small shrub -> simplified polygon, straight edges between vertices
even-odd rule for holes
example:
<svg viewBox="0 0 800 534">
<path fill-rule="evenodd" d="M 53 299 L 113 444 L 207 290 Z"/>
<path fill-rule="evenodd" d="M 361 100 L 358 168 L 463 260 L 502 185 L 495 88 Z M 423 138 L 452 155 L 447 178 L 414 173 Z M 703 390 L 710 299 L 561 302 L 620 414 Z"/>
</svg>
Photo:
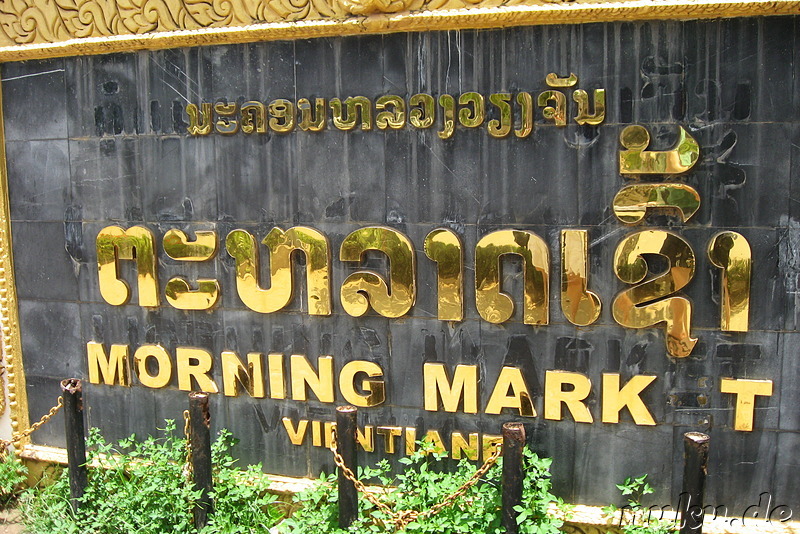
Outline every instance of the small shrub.
<svg viewBox="0 0 800 534">
<path fill-rule="evenodd" d="M 58 533 L 62 534 L 117 534 L 121 532 L 135 532 L 139 534 L 194 533 L 192 504 L 200 493 L 194 491 L 184 472 L 186 450 L 184 438 L 175 434 L 175 421 L 168 421 L 160 437 L 150 437 L 140 442 L 133 437 L 120 441 L 116 447 L 106 442 L 97 429 L 91 429 L 87 445 L 87 459 L 90 464 L 103 466 L 88 470 L 88 486 L 78 512 L 73 512 L 69 502 L 69 485 L 66 473 L 33 489 L 23 500 L 22 515 L 27 528 L 32 532 L 40 534 Z M 264 478 L 253 476 L 260 466 L 251 466 L 245 473 L 235 468 L 235 462 L 228 452 L 233 442 L 229 433 L 224 430 L 212 448 L 212 461 L 215 468 L 215 513 L 202 534 L 263 532 L 277 521 L 278 515 L 272 504 L 275 498 L 267 493 Z M 242 484 L 243 477 L 249 475 L 249 484 Z"/>
<path fill-rule="evenodd" d="M 619 525 L 625 534 L 671 534 L 675 529 L 674 523 L 653 516 L 650 509 L 645 507 L 641 503 L 643 496 L 654 493 L 653 487 L 646 481 L 648 474 L 637 477 L 629 477 L 621 484 L 615 485 L 621 492 L 623 496 L 627 496 L 627 504 L 621 508 L 612 505 L 602 508 L 610 524 Z"/>
<path fill-rule="evenodd" d="M 360 479 L 374 479 L 387 488 L 382 496 L 394 510 L 415 510 L 421 512 L 428 510 L 454 492 L 477 471 L 477 467 L 466 460 L 459 461 L 453 473 L 444 471 L 445 455 L 432 450 L 429 444 L 419 443 L 417 452 L 399 461 L 405 465 L 404 471 L 393 479 L 388 476 L 390 465 L 383 459 L 376 468 L 362 468 L 359 473 Z M 297 534 L 312 533 L 316 534 L 373 533 L 392 531 L 390 518 L 359 495 L 359 519 L 347 530 L 339 529 L 336 477 L 323 475 L 312 488 L 295 496 L 294 501 L 303 507 L 279 525 L 279 532 Z M 422 518 L 407 525 L 405 532 L 421 534 L 463 533 L 502 534 L 500 511 L 501 503 L 500 481 L 502 457 L 482 480 L 470 488 L 464 496 L 438 514 Z M 524 463 L 525 476 L 522 506 L 518 510 L 519 532 L 525 534 L 556 534 L 563 522 L 548 510 L 552 502 L 562 504 L 550 491 L 551 487 L 549 469 L 551 460 L 539 457 L 526 448 Z"/>
<path fill-rule="evenodd" d="M 14 503 L 23 489 L 27 479 L 27 469 L 13 453 L 9 452 L 0 457 L 0 507 L 5 508 Z"/>
</svg>

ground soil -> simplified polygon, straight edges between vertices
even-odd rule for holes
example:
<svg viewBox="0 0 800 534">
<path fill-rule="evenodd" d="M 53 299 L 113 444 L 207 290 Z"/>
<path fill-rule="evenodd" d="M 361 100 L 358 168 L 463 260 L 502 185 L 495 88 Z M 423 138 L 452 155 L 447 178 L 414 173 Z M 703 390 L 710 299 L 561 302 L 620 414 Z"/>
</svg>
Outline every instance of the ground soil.
<svg viewBox="0 0 800 534">
<path fill-rule="evenodd" d="M 18 511 L 14 509 L 9 510 L 4 510 L 0 511 L 0 534 L 22 534 L 24 530 Z"/>
</svg>

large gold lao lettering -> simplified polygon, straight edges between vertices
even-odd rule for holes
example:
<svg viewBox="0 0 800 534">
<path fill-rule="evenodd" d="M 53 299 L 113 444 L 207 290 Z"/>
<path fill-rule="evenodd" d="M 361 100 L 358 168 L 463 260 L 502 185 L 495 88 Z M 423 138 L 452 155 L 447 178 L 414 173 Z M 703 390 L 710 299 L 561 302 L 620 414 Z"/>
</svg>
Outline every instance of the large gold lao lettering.
<svg viewBox="0 0 800 534">
<path fill-rule="evenodd" d="M 260 281 L 259 255 L 254 236 L 248 232 L 240 229 L 232 231 L 225 240 L 228 252 L 236 261 L 236 284 L 239 297 L 250 309 L 262 313 L 272 313 L 284 308 L 291 302 L 294 290 L 292 259 L 292 251 L 302 250 L 306 256 L 306 273 L 308 297 L 308 312 L 312 315 L 329 315 L 331 311 L 330 280 L 330 253 L 327 237 L 315 229 L 300 226 L 291 228 L 285 232 L 279 228 L 273 228 L 263 241 L 270 251 L 270 285 L 268 289 L 261 288 Z"/>
<path fill-rule="evenodd" d="M 165 295 L 168 302 L 177 309 L 192 310 L 206 310 L 211 308 L 217 303 L 220 293 L 220 286 L 217 280 L 201 278 L 196 281 L 198 289 L 194 290 L 190 288 L 189 282 L 184 277 L 173 277 L 168 282 L 165 289 Z M 210 260 L 216 255 L 217 247 L 217 236 L 215 231 L 197 231 L 195 240 L 191 242 L 184 231 L 172 229 L 165 234 L 162 243 L 165 253 L 174 260 L 192 262 L 200 262 Z"/>
<path fill-rule="evenodd" d="M 618 294 L 613 303 L 613 316 L 620 325 L 632 328 L 643 328 L 665 323 L 667 352 L 671 357 L 680 358 L 689 356 L 698 340 L 690 336 L 692 303 L 686 298 L 675 294 L 687 285 L 695 273 L 695 255 L 688 242 L 678 235 L 662 230 L 646 230 L 627 236 L 617 247 L 614 258 L 614 266 L 617 277 L 625 283 L 637 285 Z M 650 271 L 645 257 L 648 253 L 663 256 L 670 263 L 667 271 L 649 280 L 642 282 Z"/>
<path fill-rule="evenodd" d="M 461 321 L 463 317 L 463 247 L 459 236 L 451 229 L 439 228 L 430 232 L 424 241 L 424 250 L 429 259 L 437 262 L 437 313 L 438 319 L 446 321 Z"/>
<path fill-rule="evenodd" d="M 130 289 L 127 283 L 119 278 L 119 267 L 118 260 L 135 260 L 137 268 L 138 305 L 146 307 L 157 307 L 159 303 L 159 291 L 157 278 L 156 257 L 154 246 L 154 236 L 150 230 L 141 226 L 135 226 L 125 230 L 118 226 L 110 226 L 102 229 L 97 235 L 96 244 L 99 284 L 100 292 L 106 302 L 113 305 L 125 305 L 130 297 Z"/>
<path fill-rule="evenodd" d="M 364 315 L 370 306 L 383 317 L 396 318 L 406 314 L 414 304 L 416 296 L 415 273 L 416 269 L 414 247 L 410 240 L 402 233 L 391 228 L 379 226 L 370 226 L 352 232 L 343 241 L 340 248 L 340 261 L 356 262 L 361 260 L 364 253 L 369 250 L 381 251 L 389 258 L 389 284 L 379 274 L 369 271 L 358 271 L 349 275 L 341 286 L 341 293 L 342 306 L 348 314 L 357 317 Z"/>
<path fill-rule="evenodd" d="M 747 332 L 749 327 L 749 313 L 752 260 L 751 248 L 746 238 L 737 232 L 727 231 L 716 234 L 708 245 L 708 256 L 712 264 L 721 269 L 722 273 L 721 279 L 720 304 L 721 313 L 720 324 L 721 330 L 728 331 Z"/>
<path fill-rule="evenodd" d="M 549 323 L 549 253 L 546 245 L 540 237 L 532 232 L 516 230 L 499 230 L 485 236 L 476 244 L 475 261 L 476 306 L 482 318 L 492 323 L 501 323 L 510 319 L 514 311 L 514 300 L 506 293 L 502 292 L 501 281 L 501 260 L 504 255 L 513 254 L 521 256 L 524 263 L 524 324 L 543 325 Z"/>
<path fill-rule="evenodd" d="M 602 305 L 600 298 L 596 293 L 588 290 L 588 232 L 584 230 L 561 230 L 561 308 L 564 315 L 571 323 L 580 326 L 586 326 L 595 322 L 599 317 Z"/>
</svg>

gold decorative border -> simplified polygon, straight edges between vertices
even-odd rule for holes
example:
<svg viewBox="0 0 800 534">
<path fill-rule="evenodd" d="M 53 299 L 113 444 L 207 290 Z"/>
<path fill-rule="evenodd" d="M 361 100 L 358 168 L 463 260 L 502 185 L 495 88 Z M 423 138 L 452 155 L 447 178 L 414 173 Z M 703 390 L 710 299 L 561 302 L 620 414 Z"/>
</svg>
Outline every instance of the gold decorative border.
<svg viewBox="0 0 800 534">
<path fill-rule="evenodd" d="M 564 2 L 537 0 L 48 0 L 0 0 L 0 62 L 195 46 L 399 32 L 499 28 L 512 26 L 566 24 L 619 21 L 705 19 L 800 14 L 800 0 L 577 0 Z M 12 255 L 5 144 L 2 125 L 2 95 L 0 90 L 0 322 L 13 430 L 26 429 L 29 422 Z"/>
<path fill-rule="evenodd" d="M 12 432 L 18 432 L 29 427 L 29 410 L 27 398 L 26 382 L 22 359 L 17 299 L 14 275 L 11 233 L 10 205 L 9 200 L 4 128 L 2 106 L 2 88 L 0 85 L 0 327 L 2 327 L 2 355 L 5 360 L 5 371 L 7 382 L 8 405 L 10 409 Z M 4 402 L 0 412 L 6 411 Z M 0 377 L 2 374 L 2 368 L 0 364 Z"/>
<path fill-rule="evenodd" d="M 8 61 L 217 44 L 415 31 L 497 28 L 511 26 L 641 20 L 692 19 L 800 14 L 800 0 L 577 0 L 565 2 L 548 2 L 540 0 L 49 0 L 0 0 L 0 61 Z"/>
</svg>

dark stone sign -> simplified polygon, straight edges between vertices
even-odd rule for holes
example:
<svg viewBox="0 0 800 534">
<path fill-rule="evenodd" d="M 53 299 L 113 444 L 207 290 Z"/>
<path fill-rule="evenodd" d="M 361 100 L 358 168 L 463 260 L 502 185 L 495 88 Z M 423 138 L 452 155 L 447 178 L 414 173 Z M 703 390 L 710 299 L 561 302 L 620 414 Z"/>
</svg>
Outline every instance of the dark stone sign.
<svg viewBox="0 0 800 534">
<path fill-rule="evenodd" d="M 800 138 L 800 64 L 796 16 L 705 21 L 604 23 L 323 38 L 176 49 L 7 63 L 2 66 L 3 109 L 14 266 L 22 358 L 15 369 L 20 404 L 34 422 L 54 403 L 63 377 L 84 378 L 88 423 L 113 438 L 152 433 L 168 418 L 181 419 L 190 390 L 212 391 L 213 425 L 230 429 L 241 441 L 235 450 L 244 462 L 261 462 L 268 473 L 305 477 L 333 469 L 328 436 L 336 405 L 358 405 L 360 440 L 365 461 L 398 460 L 417 439 L 428 439 L 455 456 L 479 459 L 507 420 L 524 421 L 532 448 L 552 458 L 556 492 L 567 501 L 602 505 L 616 499 L 616 481 L 649 472 L 662 503 L 677 502 L 684 431 L 703 431 L 712 437 L 706 500 L 739 515 L 765 491 L 778 503 L 800 510 L 797 458 L 800 450 L 797 184 Z M 34 434 L 34 444 L 64 446 L 62 427 L 54 423 Z"/>
</svg>

